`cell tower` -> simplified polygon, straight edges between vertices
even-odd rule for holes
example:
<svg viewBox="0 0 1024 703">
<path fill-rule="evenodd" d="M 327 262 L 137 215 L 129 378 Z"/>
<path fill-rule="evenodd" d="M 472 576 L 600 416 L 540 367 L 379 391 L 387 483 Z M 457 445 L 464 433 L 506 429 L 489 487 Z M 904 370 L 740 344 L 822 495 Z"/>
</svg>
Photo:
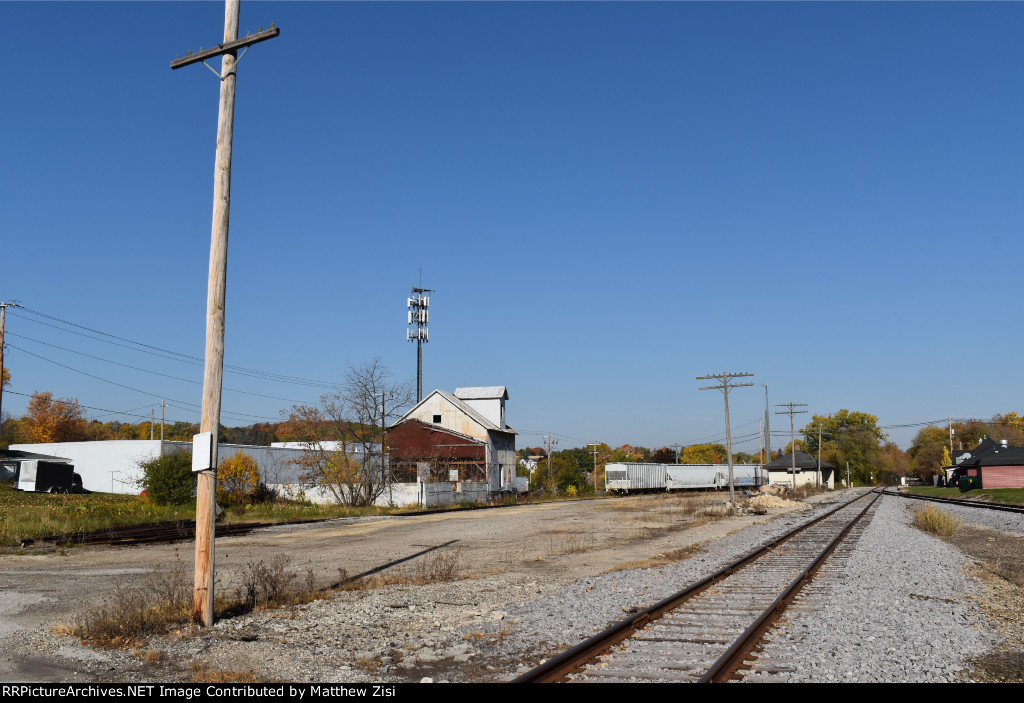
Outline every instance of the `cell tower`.
<svg viewBox="0 0 1024 703">
<path fill-rule="evenodd" d="M 428 323 L 429 319 L 429 297 L 422 294 L 435 291 L 413 286 L 412 291 L 413 296 L 407 299 L 408 316 L 407 341 L 416 341 L 417 345 L 417 404 L 422 398 L 422 344 L 429 341 Z"/>
</svg>

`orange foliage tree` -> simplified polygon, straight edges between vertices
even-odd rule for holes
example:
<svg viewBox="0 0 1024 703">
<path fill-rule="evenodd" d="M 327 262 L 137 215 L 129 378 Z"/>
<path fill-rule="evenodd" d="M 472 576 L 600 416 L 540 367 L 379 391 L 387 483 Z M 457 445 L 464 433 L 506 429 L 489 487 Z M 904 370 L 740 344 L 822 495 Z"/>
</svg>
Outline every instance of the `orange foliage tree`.
<svg viewBox="0 0 1024 703">
<path fill-rule="evenodd" d="M 31 443 L 43 443 L 69 441 L 80 441 L 86 438 L 88 429 L 84 410 L 75 399 L 54 399 L 52 392 L 34 392 L 29 402 L 23 422 Z"/>
</svg>

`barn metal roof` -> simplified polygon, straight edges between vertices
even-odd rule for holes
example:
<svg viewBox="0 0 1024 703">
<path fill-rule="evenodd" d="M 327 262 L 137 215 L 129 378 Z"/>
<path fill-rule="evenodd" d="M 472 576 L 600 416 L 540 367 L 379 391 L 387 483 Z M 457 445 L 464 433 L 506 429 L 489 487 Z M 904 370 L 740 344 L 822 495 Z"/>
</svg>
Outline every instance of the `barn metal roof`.
<svg viewBox="0 0 1024 703">
<path fill-rule="evenodd" d="M 481 387 L 468 387 L 456 388 L 454 392 L 455 396 L 461 399 L 496 399 L 498 398 L 507 400 L 509 398 L 507 390 L 505 386 L 485 386 Z"/>
</svg>

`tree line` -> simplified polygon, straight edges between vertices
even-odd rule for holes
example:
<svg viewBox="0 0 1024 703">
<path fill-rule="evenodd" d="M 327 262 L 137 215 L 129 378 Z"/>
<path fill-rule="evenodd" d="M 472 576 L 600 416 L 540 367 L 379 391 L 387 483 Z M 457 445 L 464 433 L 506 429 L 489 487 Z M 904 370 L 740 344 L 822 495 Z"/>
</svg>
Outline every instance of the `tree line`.
<svg viewBox="0 0 1024 703">
<path fill-rule="evenodd" d="M 975 447 L 984 438 L 1007 440 L 1011 446 L 1024 446 L 1024 418 L 1015 412 L 994 415 L 990 420 L 973 419 L 952 422 L 953 451 L 950 453 L 950 425 L 921 427 L 906 451 L 900 449 L 879 426 L 877 416 L 865 412 L 842 409 L 832 414 L 814 415 L 797 436 L 796 449 L 817 458 L 820 438 L 821 460 L 836 467 L 839 479 L 846 479 L 848 469 L 851 483 L 855 485 L 894 483 L 904 476 L 915 476 L 928 483 L 948 465 L 957 452 Z M 519 460 L 518 475 L 531 477 L 531 488 L 564 493 L 573 485 L 580 491 L 593 490 L 595 465 L 594 446 L 554 450 L 549 457 L 543 447 L 528 447 L 518 450 Z M 693 444 L 675 449 L 666 446 L 654 449 L 626 444 L 616 448 L 604 443 L 597 445 L 597 487 L 603 485 L 602 468 L 606 463 L 650 463 L 727 464 L 726 446 L 718 443 Z M 734 452 L 734 464 L 762 463 L 759 454 Z M 765 462 L 789 455 L 794 448 L 791 441 L 783 449 L 769 450 Z M 537 465 L 531 471 L 529 467 L 534 460 Z"/>
<path fill-rule="evenodd" d="M 0 429 L 0 449 L 5 449 L 12 444 L 22 444 L 113 440 L 145 440 L 161 438 L 161 423 L 146 421 L 136 423 L 113 421 L 88 420 L 86 412 L 76 398 L 56 398 L 51 391 L 32 393 L 23 416 L 14 419 L 5 413 Z M 279 423 L 261 423 L 240 427 L 228 427 L 221 425 L 218 439 L 219 443 L 267 446 L 276 441 L 296 441 L 294 428 L 286 421 Z M 163 438 L 168 441 L 192 441 L 193 435 L 199 432 L 199 424 L 182 421 L 164 423 L 162 428 Z"/>
</svg>

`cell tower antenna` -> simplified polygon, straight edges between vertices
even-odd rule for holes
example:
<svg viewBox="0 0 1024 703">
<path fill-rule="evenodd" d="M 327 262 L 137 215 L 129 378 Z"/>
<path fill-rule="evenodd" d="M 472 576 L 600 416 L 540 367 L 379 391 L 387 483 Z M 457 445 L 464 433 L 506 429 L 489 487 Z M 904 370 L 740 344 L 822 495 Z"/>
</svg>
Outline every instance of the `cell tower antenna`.
<svg viewBox="0 0 1024 703">
<path fill-rule="evenodd" d="M 412 296 L 407 299 L 408 316 L 407 321 L 407 341 L 417 341 L 417 403 L 422 400 L 422 344 L 429 341 L 428 323 L 429 319 L 429 297 L 423 294 L 435 292 L 433 289 L 422 288 L 422 268 L 420 268 L 420 286 L 412 287 Z"/>
</svg>

